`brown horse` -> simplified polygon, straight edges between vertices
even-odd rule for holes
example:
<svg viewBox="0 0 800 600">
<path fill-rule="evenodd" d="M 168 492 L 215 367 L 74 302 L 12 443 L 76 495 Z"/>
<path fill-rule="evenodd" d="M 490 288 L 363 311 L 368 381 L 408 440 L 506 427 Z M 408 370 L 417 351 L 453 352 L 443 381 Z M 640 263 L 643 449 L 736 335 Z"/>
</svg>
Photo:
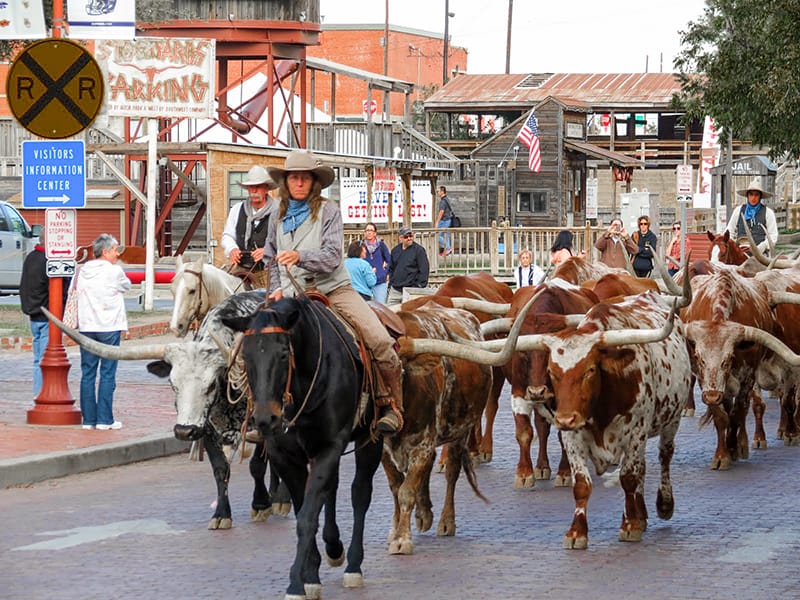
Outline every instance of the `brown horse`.
<svg viewBox="0 0 800 600">
<path fill-rule="evenodd" d="M 740 265 L 744 263 L 750 255 L 744 251 L 750 248 L 743 248 L 734 240 L 730 238 L 730 234 L 727 230 L 722 234 L 715 234 L 710 231 L 706 232 L 711 244 L 709 251 L 709 259 L 714 262 L 733 265 Z"/>
</svg>

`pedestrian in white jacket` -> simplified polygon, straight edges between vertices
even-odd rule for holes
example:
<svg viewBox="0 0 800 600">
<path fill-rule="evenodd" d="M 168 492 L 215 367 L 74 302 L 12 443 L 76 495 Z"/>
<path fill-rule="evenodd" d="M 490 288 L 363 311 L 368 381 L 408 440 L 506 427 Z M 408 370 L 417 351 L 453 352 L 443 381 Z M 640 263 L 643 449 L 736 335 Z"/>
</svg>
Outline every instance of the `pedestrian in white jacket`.
<svg viewBox="0 0 800 600">
<path fill-rule="evenodd" d="M 78 299 L 78 328 L 82 334 L 105 344 L 119 346 L 122 332 L 128 329 L 124 298 L 124 293 L 131 288 L 131 283 L 120 266 L 116 264 L 119 256 L 118 242 L 113 236 L 103 233 L 92 244 L 95 259 L 87 262 L 80 268 L 74 284 Z M 116 382 L 117 361 L 101 358 L 81 347 L 81 370 L 80 401 L 84 429 L 121 429 L 122 423 L 114 419 L 112 405 Z M 99 369 L 99 384 L 96 389 L 98 365 Z"/>
</svg>

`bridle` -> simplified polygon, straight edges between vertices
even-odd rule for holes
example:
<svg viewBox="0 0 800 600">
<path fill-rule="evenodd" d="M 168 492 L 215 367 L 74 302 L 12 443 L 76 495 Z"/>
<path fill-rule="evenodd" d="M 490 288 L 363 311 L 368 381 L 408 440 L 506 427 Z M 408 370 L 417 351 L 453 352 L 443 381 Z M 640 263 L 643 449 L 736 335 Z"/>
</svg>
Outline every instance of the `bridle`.
<svg viewBox="0 0 800 600">
<path fill-rule="evenodd" d="M 194 310 L 189 319 L 189 324 L 200 322 L 202 318 L 201 314 L 203 302 L 203 290 L 205 289 L 206 293 L 206 297 L 211 297 L 202 275 L 202 268 L 199 272 L 187 268 L 182 272 L 188 273 L 197 277 L 199 281 L 199 288 L 200 292 L 198 298 L 197 308 Z"/>
<path fill-rule="evenodd" d="M 291 332 L 280 326 L 268 326 L 258 329 L 248 329 L 244 331 L 244 336 L 255 335 L 285 335 L 289 337 L 288 341 L 289 355 L 287 379 L 282 397 L 281 412 L 281 416 L 284 422 L 284 432 L 293 427 L 303 412 L 314 389 L 320 371 L 320 367 L 322 359 L 322 340 L 321 327 L 319 322 L 319 318 L 315 311 L 312 311 L 317 322 L 318 344 L 318 350 L 317 363 L 314 370 L 314 375 L 303 400 L 299 408 L 292 419 L 287 422 L 285 416 L 285 406 L 294 406 L 294 400 L 290 390 L 295 367 L 295 356 L 294 347 L 291 340 Z"/>
</svg>

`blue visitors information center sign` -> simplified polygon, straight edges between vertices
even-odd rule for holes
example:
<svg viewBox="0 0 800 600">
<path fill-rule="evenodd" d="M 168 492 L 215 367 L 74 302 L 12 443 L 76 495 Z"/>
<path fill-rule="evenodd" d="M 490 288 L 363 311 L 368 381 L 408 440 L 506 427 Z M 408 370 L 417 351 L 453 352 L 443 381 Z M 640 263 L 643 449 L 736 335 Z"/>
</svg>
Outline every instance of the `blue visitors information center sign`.
<svg viewBox="0 0 800 600">
<path fill-rule="evenodd" d="M 22 142 L 22 165 L 23 169 L 22 184 L 22 208 L 81 208 L 85 206 L 86 187 L 85 180 L 85 146 L 83 140 L 55 141 L 44 141 L 28 140 Z"/>
</svg>

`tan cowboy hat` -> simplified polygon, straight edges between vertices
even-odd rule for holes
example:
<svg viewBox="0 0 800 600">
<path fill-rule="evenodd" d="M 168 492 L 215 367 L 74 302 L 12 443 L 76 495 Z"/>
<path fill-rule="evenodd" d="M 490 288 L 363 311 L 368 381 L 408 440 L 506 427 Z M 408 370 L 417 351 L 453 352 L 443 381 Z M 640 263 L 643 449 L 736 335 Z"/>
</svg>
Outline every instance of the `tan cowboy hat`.
<svg viewBox="0 0 800 600">
<path fill-rule="evenodd" d="M 747 188 L 743 189 L 737 190 L 737 195 L 741 196 L 746 197 L 748 192 L 752 190 L 759 191 L 762 199 L 771 198 L 773 194 L 765 190 L 762 186 L 761 177 L 754 177 L 751 181 Z"/>
<path fill-rule="evenodd" d="M 247 174 L 240 183 L 241 186 L 252 186 L 264 184 L 268 185 L 269 189 L 276 189 L 278 186 L 273 179 L 271 179 L 265 168 L 257 165 L 250 168 Z"/>
<path fill-rule="evenodd" d="M 286 157 L 284 168 L 272 167 L 268 167 L 268 173 L 274 180 L 280 182 L 285 176 L 287 172 L 294 171 L 307 171 L 313 173 L 316 178 L 320 183 L 322 188 L 328 187 L 335 180 L 335 173 L 331 167 L 324 165 L 308 150 L 293 150 Z"/>
</svg>

